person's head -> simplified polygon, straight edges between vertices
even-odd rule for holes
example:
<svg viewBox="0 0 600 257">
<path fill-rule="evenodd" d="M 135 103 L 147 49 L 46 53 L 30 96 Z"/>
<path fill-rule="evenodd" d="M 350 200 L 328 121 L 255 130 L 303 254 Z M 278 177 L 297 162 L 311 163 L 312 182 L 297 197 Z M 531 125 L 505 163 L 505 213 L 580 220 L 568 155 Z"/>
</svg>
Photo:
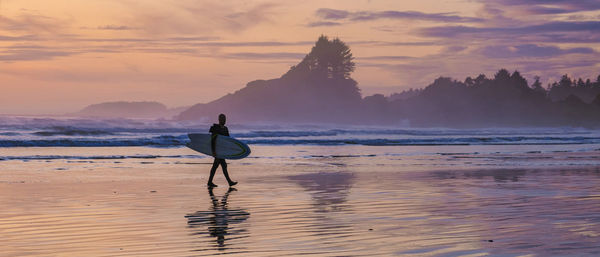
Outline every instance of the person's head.
<svg viewBox="0 0 600 257">
<path fill-rule="evenodd" d="M 218 118 L 220 126 L 221 125 L 225 125 L 226 121 L 226 116 L 223 114 L 219 114 Z"/>
</svg>

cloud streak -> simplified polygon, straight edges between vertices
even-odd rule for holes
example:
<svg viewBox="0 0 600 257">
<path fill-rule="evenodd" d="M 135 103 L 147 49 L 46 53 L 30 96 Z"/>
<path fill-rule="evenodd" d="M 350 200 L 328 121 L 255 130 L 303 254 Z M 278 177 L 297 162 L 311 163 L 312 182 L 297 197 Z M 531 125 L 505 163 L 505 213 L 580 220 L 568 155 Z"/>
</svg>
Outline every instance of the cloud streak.
<svg viewBox="0 0 600 257">
<path fill-rule="evenodd" d="M 309 27 L 320 27 L 335 26 L 339 26 L 343 25 L 343 24 L 339 22 L 327 21 L 320 21 L 316 22 L 312 22 L 306 25 Z"/>
<path fill-rule="evenodd" d="M 544 33 L 567 32 L 587 32 L 596 33 L 600 32 L 600 21 L 572 22 L 558 21 L 556 22 L 551 22 L 535 25 L 516 27 L 484 27 L 462 26 L 443 26 L 424 28 L 418 31 L 420 35 L 430 37 L 443 37 L 450 38 L 467 35 L 474 37 L 485 38 L 512 35 L 527 35 Z"/>
<path fill-rule="evenodd" d="M 554 0 L 550 1 L 544 0 L 531 0 L 527 1 L 515 0 L 497 0 L 492 3 L 501 6 L 512 8 L 519 8 L 530 14 L 539 15 L 548 15 L 570 13 L 585 11 L 589 11 L 600 10 L 600 2 L 593 0 L 579 0 L 575 1 L 569 0 Z M 488 5 L 489 1 L 480 1 Z"/>
<path fill-rule="evenodd" d="M 106 25 L 104 26 L 98 26 L 97 29 L 100 30 L 136 30 L 139 28 L 134 28 L 129 26 L 121 25 Z"/>
<path fill-rule="evenodd" d="M 359 57 L 355 58 L 359 61 L 367 60 L 386 61 L 403 61 L 408 60 L 415 59 L 415 57 L 405 56 L 398 56 L 390 55 L 388 56 L 373 56 Z"/>
<path fill-rule="evenodd" d="M 125 24 L 131 24 L 132 27 L 140 28 L 140 33 L 157 36 L 162 35 L 185 34 L 199 34 L 240 33 L 262 24 L 274 22 L 273 16 L 278 12 L 276 10 L 279 5 L 273 3 L 249 4 L 239 4 L 235 2 L 219 1 L 210 2 L 192 1 L 157 1 L 153 4 L 148 4 L 148 1 L 137 2 L 131 1 L 121 1 L 124 7 L 130 9 L 132 18 Z"/>
<path fill-rule="evenodd" d="M 6 36 L 0 35 L 0 41 L 33 41 L 38 39 L 39 38 L 33 35 L 17 36 Z"/>
<path fill-rule="evenodd" d="M 337 9 L 321 8 L 315 12 L 315 16 L 322 20 L 310 23 L 306 26 L 312 27 L 321 26 L 335 26 L 342 25 L 342 22 L 358 22 L 371 21 L 383 19 L 414 20 L 418 20 L 451 23 L 474 23 L 483 22 L 485 19 L 474 17 L 465 17 L 456 15 L 452 13 L 426 13 L 415 11 L 397 11 L 393 10 L 379 11 L 355 11 L 355 12 Z"/>
<path fill-rule="evenodd" d="M 230 53 L 219 55 L 220 58 L 230 59 L 253 60 L 267 60 L 276 59 L 293 60 L 297 60 L 299 61 L 306 56 L 306 53 L 284 52 L 257 53 L 253 52 L 240 52 L 236 53 Z"/>
<path fill-rule="evenodd" d="M 3 51 L 0 55 L 0 61 L 8 62 L 21 61 L 48 60 L 53 59 L 57 57 L 69 56 L 74 54 L 73 52 L 61 51 L 44 50 L 36 49 L 21 49 L 15 50 Z"/>
<path fill-rule="evenodd" d="M 58 33 L 67 27 L 67 22 L 56 18 L 43 15 L 37 13 L 33 13 L 25 10 L 22 10 L 19 15 L 13 17 L 9 17 L 0 15 L 0 31 L 10 31 L 18 33 L 37 34 L 56 34 Z"/>
<path fill-rule="evenodd" d="M 497 46 L 497 45 L 486 46 L 480 51 L 484 56 L 490 58 L 516 58 L 529 57 L 546 58 L 553 57 L 570 54 L 592 54 L 597 53 L 591 48 L 582 47 L 578 48 L 568 48 L 564 49 L 554 46 L 542 46 L 534 44 L 523 44 L 512 47 L 501 45 Z"/>
</svg>

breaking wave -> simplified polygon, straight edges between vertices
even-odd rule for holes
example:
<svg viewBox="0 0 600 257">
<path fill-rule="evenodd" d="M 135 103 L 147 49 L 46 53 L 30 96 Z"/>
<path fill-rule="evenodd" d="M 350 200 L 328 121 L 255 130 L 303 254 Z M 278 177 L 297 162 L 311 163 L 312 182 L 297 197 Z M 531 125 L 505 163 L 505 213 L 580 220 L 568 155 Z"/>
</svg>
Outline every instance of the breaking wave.
<svg viewBox="0 0 600 257">
<path fill-rule="evenodd" d="M 233 137 L 249 144 L 262 145 L 359 145 L 382 146 L 425 145 L 534 145 L 557 144 L 600 144 L 600 131 L 580 128 L 484 128 L 480 129 L 408 128 L 352 126 L 343 127 L 328 125 L 287 126 L 274 125 L 261 127 L 252 125 L 231 124 L 229 127 Z M 46 118 L 0 117 L 0 147 L 102 147 L 125 146 L 168 147 L 183 147 L 189 140 L 186 133 L 206 132 L 211 124 L 178 122 L 166 120 L 89 119 L 77 118 Z"/>
<path fill-rule="evenodd" d="M 236 137 L 249 144 L 266 145 L 357 145 L 380 146 L 399 146 L 422 145 L 541 145 L 564 144 L 596 144 L 600 143 L 600 137 L 573 136 L 569 137 L 510 136 L 470 137 L 466 136 L 454 137 L 404 138 L 393 139 L 383 138 L 355 138 L 351 137 L 331 138 L 327 136 L 322 136 L 307 138 L 300 137 L 302 136 L 281 138 L 275 137 Z M 93 137 L 71 138 L 41 139 L 32 139 L 18 140 L 4 139 L 0 140 L 0 147 L 94 147 L 127 146 L 170 147 L 183 147 L 189 140 L 186 134 L 181 135 L 164 135 L 147 137 L 142 135 L 132 138 L 97 138 Z"/>
</svg>

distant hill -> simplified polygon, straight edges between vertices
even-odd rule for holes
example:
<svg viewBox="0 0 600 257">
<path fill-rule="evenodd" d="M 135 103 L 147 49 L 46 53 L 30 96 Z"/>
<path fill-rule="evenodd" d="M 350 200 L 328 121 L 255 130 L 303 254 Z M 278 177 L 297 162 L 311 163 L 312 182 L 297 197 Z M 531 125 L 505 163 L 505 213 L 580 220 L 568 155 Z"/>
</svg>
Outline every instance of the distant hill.
<svg viewBox="0 0 600 257">
<path fill-rule="evenodd" d="M 425 127 L 468 127 L 569 126 L 600 127 L 600 75 L 596 82 L 570 79 L 566 74 L 560 81 L 543 88 L 538 78 L 530 85 L 518 71 L 511 73 L 501 68 L 492 79 L 482 75 L 460 81 L 441 76 L 426 88 L 406 91 L 386 97 L 378 94 L 362 98 L 357 82 L 349 76 L 354 69 L 353 57 L 348 47 L 338 39 L 330 40 L 322 35 L 311 50 L 301 62 L 279 78 L 268 80 L 258 80 L 250 82 L 244 88 L 208 103 L 195 105 L 179 114 L 176 118 L 182 120 L 215 120 L 219 113 L 226 113 L 231 121 L 240 122 L 329 123 L 380 125 L 406 125 Z"/>
<path fill-rule="evenodd" d="M 181 107 L 172 109 L 168 109 L 164 104 L 157 102 L 151 102 L 147 101 L 143 102 L 135 102 L 118 101 L 114 102 L 107 102 L 89 105 L 74 115 L 89 117 L 103 117 L 126 118 L 169 118 L 179 113 L 188 107 Z"/>
</svg>

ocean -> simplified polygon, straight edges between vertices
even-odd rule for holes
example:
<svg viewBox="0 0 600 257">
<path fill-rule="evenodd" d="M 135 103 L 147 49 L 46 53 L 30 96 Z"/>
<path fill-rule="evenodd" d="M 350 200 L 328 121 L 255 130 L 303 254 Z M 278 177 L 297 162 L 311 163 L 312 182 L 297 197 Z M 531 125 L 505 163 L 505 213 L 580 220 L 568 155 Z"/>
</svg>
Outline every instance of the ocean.
<svg viewBox="0 0 600 257">
<path fill-rule="evenodd" d="M 374 126 L 300 125 L 242 125 L 228 124 L 232 136 L 250 145 L 253 149 L 253 153 L 248 160 L 261 161 L 271 160 L 284 162 L 328 157 L 335 158 L 363 158 L 367 161 L 388 162 L 402 158 L 406 160 L 415 159 L 415 163 L 424 158 L 429 161 L 443 166 L 452 163 L 475 165 L 530 165 L 532 160 L 537 160 L 536 165 L 600 164 L 600 160 L 589 157 L 584 163 L 581 158 L 557 159 L 543 156 L 554 153 L 592 153 L 600 151 L 600 130 L 580 128 L 491 128 L 467 129 L 386 127 Z M 122 119 L 59 118 L 10 116 L 0 118 L 0 154 L 0 161 L 17 160 L 35 160 L 144 159 L 167 158 L 174 160 L 181 159 L 202 159 L 207 157 L 186 148 L 187 134 L 207 132 L 211 124 L 164 120 Z M 96 150 L 76 151 L 64 151 L 48 150 L 57 147 L 61 148 L 70 147 L 91 149 L 96 148 L 113 149 L 106 152 Z M 136 150 L 124 149 L 133 146 Z"/>
<path fill-rule="evenodd" d="M 368 126 L 303 125 L 272 125 L 266 126 L 229 124 L 232 136 L 250 144 L 259 145 L 337 145 L 402 146 L 427 145 L 435 146 L 454 145 L 562 145 L 566 144 L 589 145 L 600 145 L 600 131 L 581 128 L 495 128 L 469 129 L 425 128 L 403 128 Z M 66 118 L 40 118 L 4 117 L 0 120 L 0 147 L 29 147 L 74 146 L 78 147 L 117 146 L 182 147 L 188 142 L 187 133 L 199 133 L 208 131 L 209 124 L 160 120 L 96 119 Z"/>
</svg>

